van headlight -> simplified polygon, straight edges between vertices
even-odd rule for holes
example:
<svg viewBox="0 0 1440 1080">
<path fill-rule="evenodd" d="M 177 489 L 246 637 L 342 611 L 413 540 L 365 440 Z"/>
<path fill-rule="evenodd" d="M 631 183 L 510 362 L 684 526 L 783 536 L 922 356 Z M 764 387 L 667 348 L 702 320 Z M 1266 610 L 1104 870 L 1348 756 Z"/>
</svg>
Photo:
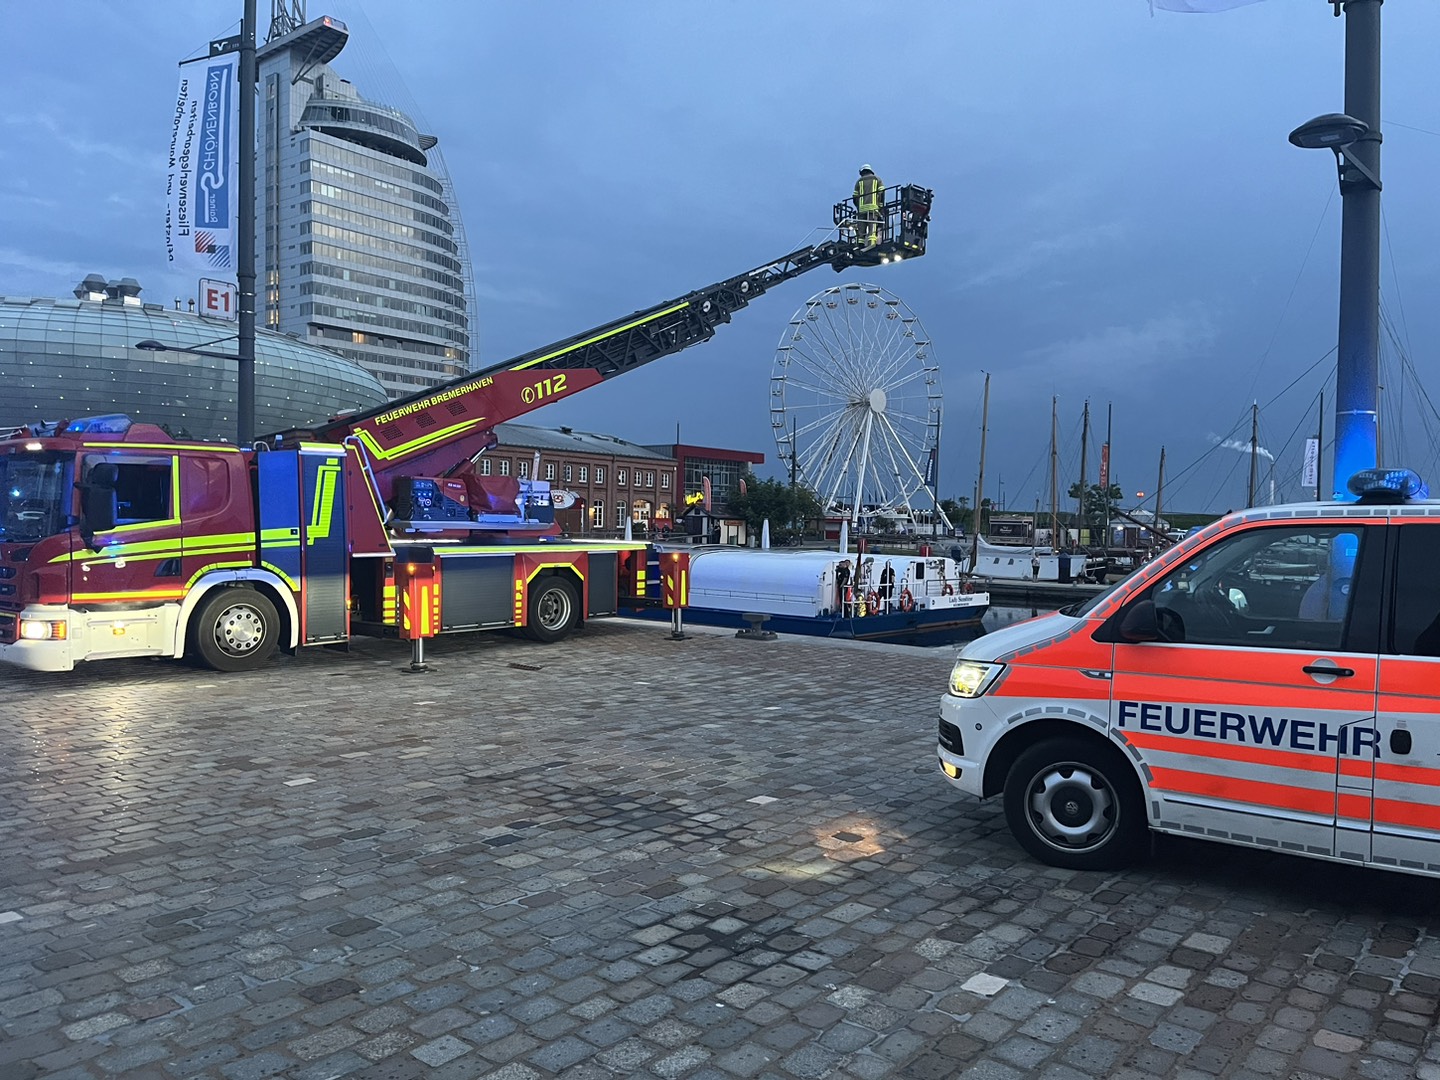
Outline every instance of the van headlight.
<svg viewBox="0 0 1440 1080">
<path fill-rule="evenodd" d="M 959 697 L 972 698 L 980 696 L 988 690 L 1003 671 L 1005 665 L 997 663 L 985 663 L 962 659 L 956 662 L 950 675 L 949 692 Z"/>
</svg>

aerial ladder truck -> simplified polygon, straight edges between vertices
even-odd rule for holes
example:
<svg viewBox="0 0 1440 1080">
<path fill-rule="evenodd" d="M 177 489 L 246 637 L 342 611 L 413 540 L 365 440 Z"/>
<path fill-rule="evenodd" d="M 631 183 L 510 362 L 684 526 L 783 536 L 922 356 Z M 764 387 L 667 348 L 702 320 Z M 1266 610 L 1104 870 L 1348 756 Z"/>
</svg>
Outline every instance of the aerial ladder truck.
<svg viewBox="0 0 1440 1080">
<path fill-rule="evenodd" d="M 555 524 L 548 481 L 484 476 L 476 465 L 497 443 L 495 426 L 708 339 L 738 311 L 774 286 L 826 264 L 839 271 L 924 255 L 932 192 L 909 184 L 891 190 L 878 243 L 857 231 L 848 203 L 835 204 L 835 233 L 755 269 L 379 407 L 267 437 L 249 448 L 175 441 L 159 427 L 116 414 L 20 427 L 0 437 L 0 661 L 33 670 L 69 671 L 80 661 L 142 656 L 189 657 L 219 671 L 245 671 L 263 665 L 275 651 L 338 645 L 363 632 L 421 641 L 442 633 L 510 628 L 542 641 L 556 641 L 588 620 L 646 604 L 647 544 L 564 538 Z M 665 589 L 667 607 L 683 603 L 680 589 Z"/>
</svg>

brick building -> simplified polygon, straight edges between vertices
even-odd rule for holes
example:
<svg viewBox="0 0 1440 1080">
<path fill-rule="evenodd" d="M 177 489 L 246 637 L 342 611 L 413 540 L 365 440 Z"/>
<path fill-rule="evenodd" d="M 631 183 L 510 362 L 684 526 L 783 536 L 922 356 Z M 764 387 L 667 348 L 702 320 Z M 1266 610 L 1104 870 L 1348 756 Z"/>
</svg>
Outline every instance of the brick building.
<svg viewBox="0 0 1440 1080">
<path fill-rule="evenodd" d="M 499 445 L 480 459 L 480 474 L 550 480 L 553 491 L 570 493 L 576 500 L 566 507 L 564 494 L 557 498 L 556 522 L 573 535 L 622 534 L 628 518 L 637 537 L 671 524 L 684 502 L 677 490 L 677 460 L 655 450 L 605 434 L 579 431 L 569 427 L 549 428 L 506 422 L 496 426 Z"/>
<path fill-rule="evenodd" d="M 675 462 L 684 496 L 701 492 L 704 480 L 708 478 L 711 486 L 713 508 L 717 511 L 723 510 L 729 498 L 738 491 L 739 481 L 745 472 L 766 461 L 763 453 L 675 443 L 646 445 L 643 449 L 663 455 Z M 683 496 L 679 501 L 683 507 Z"/>
</svg>

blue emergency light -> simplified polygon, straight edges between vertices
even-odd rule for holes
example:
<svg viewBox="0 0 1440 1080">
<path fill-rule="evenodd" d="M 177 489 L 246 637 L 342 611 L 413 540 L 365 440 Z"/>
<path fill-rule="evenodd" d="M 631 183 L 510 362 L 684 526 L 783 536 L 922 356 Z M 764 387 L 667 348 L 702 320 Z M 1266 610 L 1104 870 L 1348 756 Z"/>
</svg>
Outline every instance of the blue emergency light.
<svg viewBox="0 0 1440 1080">
<path fill-rule="evenodd" d="M 1347 489 L 1363 503 L 1394 503 L 1428 499 L 1429 494 L 1428 485 L 1412 470 L 1400 468 L 1373 468 L 1360 471 L 1351 476 L 1347 483 Z"/>
<path fill-rule="evenodd" d="M 132 425 L 130 418 L 123 414 L 106 414 L 96 416 L 79 418 L 70 422 L 64 430 L 68 434 L 107 434 L 124 435 Z"/>
</svg>

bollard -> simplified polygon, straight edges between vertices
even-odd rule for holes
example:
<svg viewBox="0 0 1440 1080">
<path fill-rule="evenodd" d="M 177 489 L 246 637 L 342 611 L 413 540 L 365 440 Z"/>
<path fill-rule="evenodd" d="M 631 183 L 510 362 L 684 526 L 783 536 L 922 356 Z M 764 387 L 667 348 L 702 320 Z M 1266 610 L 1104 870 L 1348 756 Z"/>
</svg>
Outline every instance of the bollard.
<svg viewBox="0 0 1440 1080">
<path fill-rule="evenodd" d="M 683 609 L 688 603 L 690 555 L 684 552 L 662 552 L 660 556 L 662 592 L 662 606 L 672 609 L 672 627 L 670 637 L 672 641 L 686 640 L 683 625 Z"/>
</svg>

